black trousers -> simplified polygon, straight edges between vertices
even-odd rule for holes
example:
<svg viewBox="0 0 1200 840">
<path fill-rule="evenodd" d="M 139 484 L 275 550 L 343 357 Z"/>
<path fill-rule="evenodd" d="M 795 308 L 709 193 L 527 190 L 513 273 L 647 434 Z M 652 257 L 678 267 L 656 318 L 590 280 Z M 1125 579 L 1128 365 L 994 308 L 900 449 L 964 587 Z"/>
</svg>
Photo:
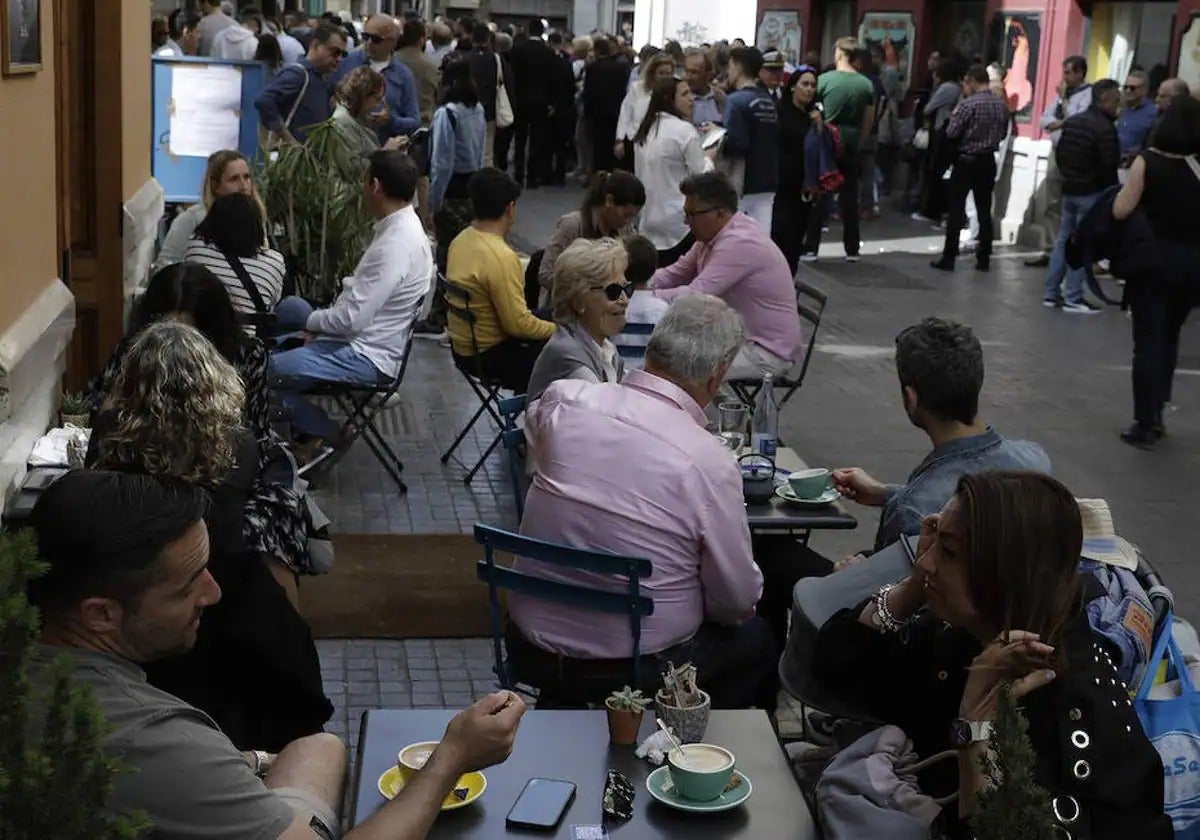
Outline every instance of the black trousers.
<svg viewBox="0 0 1200 840">
<path fill-rule="evenodd" d="M 497 127 L 495 134 L 493 148 L 493 166 L 503 171 L 508 171 L 510 160 L 510 152 L 516 127 L 511 125 L 505 128 Z"/>
<path fill-rule="evenodd" d="M 859 256 L 861 241 L 859 211 L 859 174 L 860 162 L 857 155 L 852 155 L 839 163 L 839 170 L 843 176 L 844 181 L 838 192 L 838 206 L 842 221 L 843 243 L 847 256 Z M 803 251 L 816 253 L 821 239 L 821 229 L 826 219 L 826 212 L 810 213 Z M 828 208 L 828 200 L 821 200 L 823 207 Z"/>
<path fill-rule="evenodd" d="M 987 263 L 991 254 L 993 239 L 993 228 L 991 204 L 996 174 L 996 165 L 994 153 L 988 152 L 975 155 L 962 155 L 955 161 L 948 188 L 948 211 L 945 240 L 942 258 L 945 262 L 953 261 L 959 252 L 959 235 L 966 223 L 966 202 L 968 193 L 973 194 L 979 225 L 979 233 L 976 257 L 978 262 Z"/>
<path fill-rule="evenodd" d="M 532 184 L 548 183 L 552 178 L 552 165 L 553 142 L 552 125 L 548 105 L 526 104 L 519 107 L 515 117 L 514 176 L 517 181 Z"/>
<path fill-rule="evenodd" d="M 702 688 L 709 694 L 713 709 L 741 709 L 753 706 L 773 713 L 779 686 L 777 672 L 778 654 L 768 626 L 761 618 L 755 617 L 733 628 L 704 622 L 692 638 L 654 654 L 643 655 L 640 661 L 639 688 L 651 695 L 661 686 L 661 674 L 669 661 L 679 665 L 688 661 L 697 668 Z M 510 621 L 506 634 L 506 645 L 514 676 L 519 680 L 537 687 L 554 702 L 570 705 L 601 702 L 610 693 L 631 681 L 632 658 L 596 660 L 570 659 L 545 651 L 526 640 L 514 623 Z"/>
<path fill-rule="evenodd" d="M 546 341 L 534 341 L 509 338 L 479 353 L 478 363 L 485 377 L 499 381 L 504 388 L 518 394 L 526 394 L 533 367 Z M 454 353 L 456 363 L 473 373 L 477 370 L 475 358 L 460 356 Z"/>
<path fill-rule="evenodd" d="M 577 119 L 577 112 L 573 106 L 557 109 L 551 120 L 553 163 L 551 169 L 552 183 L 559 184 L 565 183 L 565 177 L 574 155 L 575 130 Z"/>
<path fill-rule="evenodd" d="M 801 578 L 826 576 L 832 572 L 832 562 L 790 536 L 771 534 L 752 534 L 752 544 L 755 561 L 763 575 L 764 581 L 763 592 L 755 611 L 769 626 L 778 655 L 782 655 L 787 641 L 789 617 L 793 601 L 794 586 Z"/>
<path fill-rule="evenodd" d="M 1160 239 L 1158 245 L 1164 269 L 1159 278 L 1139 280 L 1127 279 L 1126 296 L 1131 308 L 1133 336 L 1132 380 L 1136 423 L 1145 426 L 1162 424 L 1163 403 L 1170 401 L 1174 374 L 1178 358 L 1179 336 L 1183 325 L 1193 307 L 1200 305 L 1200 248 Z"/>
<path fill-rule="evenodd" d="M 614 152 L 615 138 L 617 126 L 617 118 L 592 117 L 593 167 L 596 172 L 610 172 L 615 168 L 616 158 Z"/>
<path fill-rule="evenodd" d="M 783 253 L 794 277 L 797 270 L 800 257 L 805 249 L 805 243 L 808 236 L 810 221 L 813 215 L 814 202 L 803 200 L 801 190 L 782 189 L 776 192 L 773 210 L 771 238 Z"/>
</svg>

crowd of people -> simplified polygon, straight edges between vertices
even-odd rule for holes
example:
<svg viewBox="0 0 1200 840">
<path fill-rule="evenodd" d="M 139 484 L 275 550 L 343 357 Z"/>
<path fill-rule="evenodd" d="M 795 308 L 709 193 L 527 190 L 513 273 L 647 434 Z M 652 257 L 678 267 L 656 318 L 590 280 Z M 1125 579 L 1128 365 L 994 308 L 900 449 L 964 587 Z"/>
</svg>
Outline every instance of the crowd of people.
<svg viewBox="0 0 1200 840">
<path fill-rule="evenodd" d="M 1168 836 L 1160 761 L 1100 659 L 1111 655 L 1083 612 L 1078 567 L 1083 541 L 1079 507 L 1036 442 L 1008 440 L 979 416 L 984 350 L 968 326 L 930 317 L 897 334 L 895 360 L 904 412 L 933 447 L 903 484 L 884 484 L 853 465 L 833 471 L 834 486 L 850 502 L 883 508 L 873 546 L 836 563 L 795 542 L 750 534 L 738 462 L 709 428 L 709 411 L 730 383 L 788 375 L 803 350 L 794 279 L 799 265 L 817 258 L 823 226 L 838 208 L 847 260 L 859 260 L 859 220 L 874 217 L 899 133 L 896 69 L 849 37 L 795 67 L 745 44 L 646 48 L 634 63 L 622 37 L 546 32 L 539 20 L 512 32 L 467 18 L 451 23 L 373 16 L 360 26 L 290 14 L 277 23 L 246 7 L 235 20 L 204 0 L 201 15 L 181 11 L 155 30 L 167 53 L 236 57 L 277 49 L 282 56 L 256 107 L 273 143 L 302 143 L 313 126 L 331 120 L 354 153 L 346 172 L 376 223 L 370 243 L 336 299 L 320 307 L 296 295 L 246 158 L 230 150 L 211 156 L 197 204 L 175 218 L 125 337 L 94 389 L 95 416 L 86 469 L 68 473 L 41 494 L 31 521 L 49 573 L 29 586 L 43 617 L 43 653 L 68 650 L 114 728 L 104 742 L 130 766 L 109 797 L 116 810 L 144 810 L 162 837 L 339 837 L 345 747 L 322 731 L 330 715 L 311 634 L 298 609 L 299 580 L 320 570 L 312 548 L 315 514 L 298 467 L 342 434 L 339 424 L 306 398 L 322 382 L 374 387 L 399 378 L 414 334 L 447 338 L 450 359 L 466 373 L 525 397 L 530 483 L 520 530 L 525 536 L 649 559 L 655 571 L 641 586 L 656 608 L 641 624 L 646 690 L 669 661 L 695 663 L 715 708 L 775 708 L 791 592 L 799 573 L 832 574 L 912 536 L 920 541 L 912 574 L 836 614 L 820 631 L 815 670 L 831 690 L 910 733 L 922 755 L 959 748 L 958 773 L 941 780 L 961 796 L 942 816 L 945 831 L 960 837 L 986 780 L 977 767 L 1002 681 L 1023 701 L 1040 784 L 1070 801 L 1092 837 Z M 1080 59 L 1070 58 L 1046 128 L 1054 134 L 1063 213 L 1045 298 L 1055 306 L 1069 250 L 1082 252 L 1082 271 L 1103 256 L 1126 278 L 1134 326 L 1136 422 L 1124 439 L 1148 447 L 1161 438 L 1181 327 L 1200 290 L 1194 236 L 1200 199 L 1200 103 L 1183 93 L 1147 108 L 1145 74 L 1131 73 L 1122 92 L 1110 79 L 1083 86 Z M 975 267 L 988 270 L 996 161 L 1013 125 L 990 68 L 938 60 L 919 122 L 931 142 L 917 162 L 923 214 L 947 217 L 945 249 L 934 268 L 953 269 L 972 194 L 979 232 Z M 593 705 L 628 681 L 630 640 L 626 622 L 513 595 L 506 634 L 513 673 L 554 702 Z M 346 837 L 424 837 L 460 773 L 505 760 L 525 706 L 515 693 L 497 692 L 458 714 L 427 764 L 390 803 Z M 523 190 L 566 182 L 571 167 L 588 189 L 527 267 L 508 242 Z M 1092 716 L 1091 778 L 1068 773 L 1080 707 Z M 604 584 L 596 575 L 518 558 L 519 571 L 566 582 Z M 1149 268 L 1129 256 L 1149 235 L 1158 243 Z M 624 333 L 628 323 L 653 325 L 649 337 Z M 968 723 L 966 738 L 949 734 L 956 717 Z"/>
</svg>

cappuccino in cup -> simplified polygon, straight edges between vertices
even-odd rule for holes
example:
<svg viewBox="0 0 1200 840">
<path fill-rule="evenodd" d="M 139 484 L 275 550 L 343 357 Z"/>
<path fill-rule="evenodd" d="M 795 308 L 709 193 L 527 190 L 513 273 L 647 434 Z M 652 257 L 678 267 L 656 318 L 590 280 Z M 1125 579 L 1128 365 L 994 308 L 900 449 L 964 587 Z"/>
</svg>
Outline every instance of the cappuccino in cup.
<svg viewBox="0 0 1200 840">
<path fill-rule="evenodd" d="M 681 769 L 699 772 L 714 772 L 722 770 L 733 763 L 732 756 L 723 750 L 702 745 L 684 745 L 681 755 L 679 750 L 675 750 L 673 754 L 673 762 Z"/>
<path fill-rule="evenodd" d="M 672 782 L 679 795 L 687 799 L 700 802 L 710 801 L 718 798 L 729 784 L 734 769 L 735 759 L 732 753 L 721 747 L 709 744 L 688 744 L 679 749 L 674 749 L 666 756 Z"/>
</svg>

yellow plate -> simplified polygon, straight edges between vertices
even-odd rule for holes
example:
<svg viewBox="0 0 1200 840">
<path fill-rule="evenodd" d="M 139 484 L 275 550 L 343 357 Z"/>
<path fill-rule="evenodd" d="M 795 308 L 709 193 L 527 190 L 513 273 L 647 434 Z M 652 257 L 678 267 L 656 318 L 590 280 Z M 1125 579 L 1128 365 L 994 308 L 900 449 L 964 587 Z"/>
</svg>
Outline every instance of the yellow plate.
<svg viewBox="0 0 1200 840">
<path fill-rule="evenodd" d="M 455 783 L 455 789 L 467 788 L 468 794 L 460 801 L 451 790 L 443 802 L 442 811 L 453 810 L 467 806 L 479 798 L 486 791 L 487 779 L 480 771 L 462 775 Z M 387 799 L 392 799 L 403 789 L 412 772 L 393 765 L 378 778 L 378 791 Z"/>
</svg>

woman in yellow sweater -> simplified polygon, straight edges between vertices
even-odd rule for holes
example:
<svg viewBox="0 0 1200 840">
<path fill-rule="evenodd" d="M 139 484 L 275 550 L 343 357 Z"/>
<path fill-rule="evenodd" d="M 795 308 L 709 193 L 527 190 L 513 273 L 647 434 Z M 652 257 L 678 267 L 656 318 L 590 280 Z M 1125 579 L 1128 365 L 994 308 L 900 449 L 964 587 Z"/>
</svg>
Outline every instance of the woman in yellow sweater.
<svg viewBox="0 0 1200 840">
<path fill-rule="evenodd" d="M 467 305 L 474 316 L 474 329 L 451 310 L 447 326 L 456 363 L 472 371 L 481 369 L 484 376 L 500 381 L 503 387 L 517 393 L 526 393 L 533 366 L 545 342 L 555 331 L 555 323 L 537 318 L 527 307 L 524 292 L 524 271 L 517 255 L 504 239 L 514 224 L 520 186 L 506 173 L 494 168 L 484 168 L 472 177 L 468 187 L 474 220 L 450 245 L 447 262 L 447 279 L 469 294 Z M 453 307 L 463 303 L 452 291 L 446 296 Z"/>
</svg>

